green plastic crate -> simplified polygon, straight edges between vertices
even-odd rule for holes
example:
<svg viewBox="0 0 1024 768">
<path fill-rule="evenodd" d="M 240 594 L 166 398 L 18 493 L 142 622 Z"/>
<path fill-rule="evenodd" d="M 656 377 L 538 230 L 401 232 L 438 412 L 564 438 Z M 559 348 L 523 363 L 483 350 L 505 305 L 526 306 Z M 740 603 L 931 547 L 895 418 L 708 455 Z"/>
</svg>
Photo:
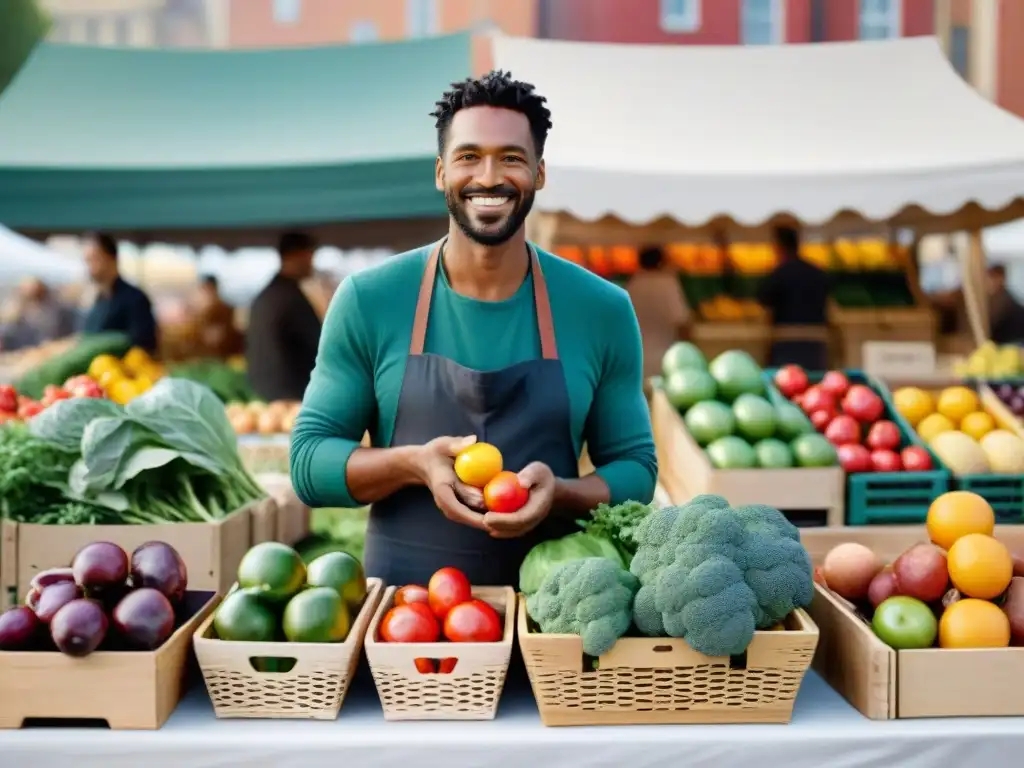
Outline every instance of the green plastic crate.
<svg viewBox="0 0 1024 768">
<path fill-rule="evenodd" d="M 850 526 L 924 523 L 928 509 L 936 497 L 951 489 L 951 475 L 938 458 L 896 411 L 886 388 L 878 381 L 857 370 L 843 370 L 851 384 L 863 384 L 869 386 L 882 397 L 885 407 L 883 418 L 893 421 L 900 430 L 901 440 L 900 449 L 911 446 L 924 447 L 932 457 L 934 469 L 921 472 L 872 472 L 847 475 L 846 492 L 846 522 Z M 764 372 L 768 387 L 777 392 L 773 382 L 776 368 Z M 807 372 L 811 384 L 821 381 L 825 372 Z"/>
</svg>

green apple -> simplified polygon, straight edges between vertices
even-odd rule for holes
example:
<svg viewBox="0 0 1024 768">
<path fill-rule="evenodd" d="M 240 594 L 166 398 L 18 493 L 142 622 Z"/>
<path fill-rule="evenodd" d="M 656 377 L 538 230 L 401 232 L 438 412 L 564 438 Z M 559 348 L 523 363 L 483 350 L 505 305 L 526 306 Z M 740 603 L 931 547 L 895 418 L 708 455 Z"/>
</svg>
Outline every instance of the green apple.
<svg viewBox="0 0 1024 768">
<path fill-rule="evenodd" d="M 873 630 L 880 639 L 894 649 L 898 650 L 921 649 L 933 647 L 938 630 L 938 622 L 931 608 L 919 599 L 903 596 L 893 596 L 883 601 L 875 611 L 872 623 Z"/>
</svg>

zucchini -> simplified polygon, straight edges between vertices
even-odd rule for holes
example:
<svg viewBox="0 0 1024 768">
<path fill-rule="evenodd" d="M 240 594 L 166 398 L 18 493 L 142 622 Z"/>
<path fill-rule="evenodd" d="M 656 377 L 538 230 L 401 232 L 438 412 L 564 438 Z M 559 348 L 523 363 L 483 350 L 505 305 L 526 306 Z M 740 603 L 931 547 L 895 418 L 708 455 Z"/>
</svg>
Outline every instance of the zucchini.
<svg viewBox="0 0 1024 768">
<path fill-rule="evenodd" d="M 127 335 L 117 332 L 102 332 L 83 335 L 74 346 L 24 373 L 15 384 L 16 390 L 21 394 L 36 399 L 42 397 L 46 387 L 50 385 L 60 386 L 71 377 L 86 373 L 93 359 L 102 354 L 109 354 L 121 358 L 131 347 L 131 341 Z"/>
</svg>

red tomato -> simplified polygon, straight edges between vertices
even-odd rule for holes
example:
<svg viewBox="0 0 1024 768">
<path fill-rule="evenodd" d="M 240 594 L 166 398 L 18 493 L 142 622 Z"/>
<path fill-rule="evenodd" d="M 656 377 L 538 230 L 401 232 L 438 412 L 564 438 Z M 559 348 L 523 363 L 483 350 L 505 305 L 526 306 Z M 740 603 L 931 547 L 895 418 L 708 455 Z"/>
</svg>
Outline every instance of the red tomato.
<svg viewBox="0 0 1024 768">
<path fill-rule="evenodd" d="M 836 410 L 836 399 L 834 395 L 826 390 L 823 389 L 818 385 L 813 386 L 804 393 L 802 401 L 802 406 L 806 413 L 810 414 L 819 411 L 825 411 L 834 414 Z"/>
<path fill-rule="evenodd" d="M 896 424 L 891 421 L 883 420 L 873 424 L 868 433 L 865 444 L 873 450 L 883 450 L 896 451 L 899 447 L 901 440 L 900 431 Z"/>
<path fill-rule="evenodd" d="M 44 395 L 41 402 L 42 402 L 44 406 L 49 405 L 60 400 L 71 399 L 71 393 L 64 389 L 53 385 L 48 385 L 44 390 Z"/>
<path fill-rule="evenodd" d="M 922 471 L 928 471 L 934 468 L 931 457 L 925 448 L 918 446 L 910 446 L 902 450 L 900 457 L 904 470 L 913 472 Z"/>
<path fill-rule="evenodd" d="M 868 449 L 862 445 L 858 444 L 839 445 L 836 449 L 839 462 L 844 471 L 848 474 L 852 474 L 872 471 L 872 466 L 871 455 Z"/>
<path fill-rule="evenodd" d="M 823 432 L 832 420 L 833 416 L 833 412 L 826 410 L 818 410 L 810 413 L 810 420 L 815 429 L 819 432 Z"/>
<path fill-rule="evenodd" d="M 513 513 L 525 505 L 529 497 L 529 491 L 520 484 L 516 473 L 508 471 L 501 471 L 483 488 L 483 493 L 485 505 L 489 511 L 499 513 Z"/>
<path fill-rule="evenodd" d="M 829 423 L 824 433 L 825 437 L 835 446 L 859 443 L 861 438 L 861 429 L 859 423 L 850 416 L 844 415 L 838 415 Z"/>
<path fill-rule="evenodd" d="M 493 607 L 481 600 L 472 600 L 456 606 L 449 612 L 444 621 L 444 635 L 450 642 L 499 642 L 503 635 L 500 617 Z"/>
<path fill-rule="evenodd" d="M 26 420 L 30 419 L 45 409 L 44 404 L 29 400 L 19 406 L 18 414 L 19 418 Z"/>
<path fill-rule="evenodd" d="M 414 606 L 403 605 L 391 608 L 385 615 L 380 626 L 380 634 L 383 641 L 399 643 L 422 642 L 437 642 L 440 636 L 440 627 L 436 619 L 424 611 L 416 610 Z"/>
<path fill-rule="evenodd" d="M 901 461 L 899 455 L 890 450 L 876 450 L 871 452 L 871 461 L 873 470 L 877 472 L 896 472 L 902 469 Z"/>
<path fill-rule="evenodd" d="M 852 385 L 843 400 L 841 406 L 843 412 L 853 417 L 864 424 L 871 424 L 881 419 L 884 413 L 884 404 L 882 400 L 871 388 L 864 385 Z"/>
<path fill-rule="evenodd" d="M 826 391 L 831 393 L 837 400 L 842 398 L 848 390 L 850 385 L 846 375 L 839 371 L 829 371 L 824 376 L 819 386 Z"/>
<path fill-rule="evenodd" d="M 428 603 L 428 592 L 425 587 L 418 585 L 407 585 L 398 589 L 395 594 L 394 603 L 396 606 L 416 603 Z"/>
<path fill-rule="evenodd" d="M 14 387 L 9 385 L 2 385 L 0 388 L 0 412 L 13 413 L 18 410 L 18 396 Z"/>
<path fill-rule="evenodd" d="M 806 373 L 801 366 L 792 364 L 781 367 L 777 372 L 774 378 L 774 383 L 781 393 L 788 399 L 792 399 L 803 393 L 808 388 L 808 378 Z"/>
<path fill-rule="evenodd" d="M 438 570 L 431 578 L 428 584 L 428 600 L 430 609 L 437 618 L 443 620 L 449 611 L 456 606 L 472 600 L 472 590 L 468 578 L 456 568 L 446 567 Z"/>
<path fill-rule="evenodd" d="M 441 674 L 450 674 L 455 669 L 457 662 L 457 658 L 445 658 L 440 660 L 438 667 L 438 672 Z"/>
<path fill-rule="evenodd" d="M 437 619 L 428 604 L 423 602 L 408 603 L 406 606 L 419 613 L 436 621 Z"/>
<path fill-rule="evenodd" d="M 69 378 L 64 385 L 64 389 L 68 391 L 72 397 L 79 398 L 101 398 L 105 396 L 103 390 L 97 382 L 88 375 L 82 375 Z"/>
<path fill-rule="evenodd" d="M 428 658 L 416 658 L 414 661 L 416 668 L 421 674 L 431 674 L 437 671 L 433 660 Z"/>
</svg>

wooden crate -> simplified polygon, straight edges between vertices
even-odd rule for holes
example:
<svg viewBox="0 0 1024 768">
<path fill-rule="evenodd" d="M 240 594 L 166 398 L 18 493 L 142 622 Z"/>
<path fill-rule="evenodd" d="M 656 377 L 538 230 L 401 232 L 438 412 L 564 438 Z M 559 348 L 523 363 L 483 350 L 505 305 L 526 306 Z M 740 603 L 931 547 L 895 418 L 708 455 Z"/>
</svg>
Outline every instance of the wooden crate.
<svg viewBox="0 0 1024 768">
<path fill-rule="evenodd" d="M 0 613 L 18 603 L 20 596 L 17 589 L 17 523 L 4 519 L 0 519 Z"/>
<path fill-rule="evenodd" d="M 491 720 L 495 717 L 510 662 L 515 623 L 516 592 L 510 587 L 473 587 L 473 596 L 487 602 L 504 617 L 504 634 L 501 641 L 493 643 L 388 643 L 378 640 L 380 622 L 393 605 L 396 587 L 392 586 L 387 589 L 372 620 L 365 639 L 365 649 L 386 720 Z M 417 658 L 437 660 L 456 659 L 454 668 L 448 673 L 422 673 L 416 667 Z"/>
<path fill-rule="evenodd" d="M 935 345 L 938 334 L 938 318 L 936 312 L 920 297 L 919 290 L 914 292 L 918 297 L 918 306 L 902 308 L 855 309 L 842 307 L 833 301 L 828 302 L 828 321 L 834 332 L 834 338 L 838 341 L 840 368 L 863 369 L 863 346 L 865 342 L 925 342 Z"/>
<path fill-rule="evenodd" d="M 216 601 L 214 593 L 189 591 L 186 595 L 186 611 L 191 614 L 164 645 L 152 652 L 130 651 L 98 651 L 79 659 L 56 652 L 34 651 L 21 652 L 0 651 L 0 729 L 20 728 L 27 719 L 63 720 L 102 720 L 115 730 L 152 730 L 161 728 L 176 707 L 186 687 L 187 665 L 196 628 L 212 611 Z"/>
<path fill-rule="evenodd" d="M 182 557 L 188 570 L 189 584 L 192 588 L 217 592 L 225 592 L 235 580 L 238 565 L 250 546 L 252 509 L 272 504 L 272 500 L 261 499 L 214 523 L 173 523 L 150 525 L 48 525 L 3 522 L 3 567 L 0 593 L 13 591 L 20 601 L 30 581 L 38 572 L 51 568 L 68 566 L 79 549 L 93 541 L 109 541 L 119 545 L 129 553 L 145 542 L 162 541 L 176 549 Z"/>
<path fill-rule="evenodd" d="M 694 322 L 691 327 L 691 340 L 709 360 L 728 350 L 741 350 L 750 354 L 762 367 L 768 363 L 772 336 L 771 326 L 763 322 L 752 320 L 735 322 L 723 321 L 702 321 Z"/>
<path fill-rule="evenodd" d="M 866 717 L 878 720 L 904 718 L 1024 716 L 1024 687 L 1012 683 L 1024 674 L 1024 648 L 893 650 L 878 638 L 864 619 L 858 616 L 846 601 L 819 585 L 815 585 L 816 591 L 811 613 L 821 635 L 813 667 L 835 689 Z"/>
<path fill-rule="evenodd" d="M 337 718 L 357 668 L 367 628 L 381 598 L 383 585 L 380 579 L 370 578 L 367 582 L 367 596 L 353 621 L 347 638 L 341 643 L 231 642 L 217 639 L 213 626 L 213 613 L 206 619 L 195 633 L 194 647 L 217 718 L 251 718 L 332 720 Z M 293 663 L 286 672 L 258 672 L 253 663 L 258 659 L 282 660 Z"/>
<path fill-rule="evenodd" d="M 620 638 L 610 652 L 597 659 L 597 669 L 586 668 L 580 636 L 547 634 L 531 631 L 524 598 L 520 596 L 517 620 L 518 638 L 543 723 L 548 726 L 660 724 L 789 723 L 797 693 L 810 664 L 818 641 L 818 631 L 807 612 L 798 609 L 786 619 L 786 631 L 756 631 L 741 668 L 729 658 L 712 658 L 696 652 L 678 638 Z"/>
<path fill-rule="evenodd" d="M 732 505 L 765 504 L 784 511 L 822 510 L 825 524 L 835 526 L 843 524 L 845 477 L 840 467 L 811 468 L 719 470 L 712 467 L 704 451 L 687 431 L 681 417 L 661 390 L 655 390 L 651 400 L 652 423 L 658 453 L 660 480 L 673 500 L 704 494 L 721 495 Z"/>
</svg>

